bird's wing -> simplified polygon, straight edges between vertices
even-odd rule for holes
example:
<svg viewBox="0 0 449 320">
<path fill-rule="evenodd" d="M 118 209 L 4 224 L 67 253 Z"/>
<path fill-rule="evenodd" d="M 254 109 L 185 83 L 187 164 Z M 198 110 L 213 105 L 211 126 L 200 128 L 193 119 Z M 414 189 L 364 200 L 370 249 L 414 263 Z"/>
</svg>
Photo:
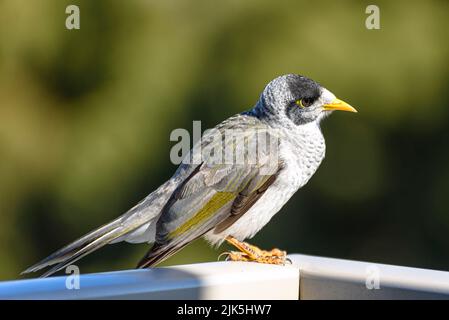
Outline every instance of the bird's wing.
<svg viewBox="0 0 449 320">
<path fill-rule="evenodd" d="M 146 267 L 154 265 L 167 258 L 197 238 L 215 228 L 217 232 L 225 230 L 241 217 L 261 196 L 275 180 L 282 167 L 282 162 L 277 153 L 260 152 L 255 163 L 217 164 L 210 160 L 209 154 L 203 152 L 203 162 L 194 169 L 191 174 L 175 191 L 166 205 L 157 223 L 156 230 L 156 243 L 138 265 L 140 267 Z M 251 125 L 250 128 L 245 128 L 234 134 L 239 138 L 244 137 L 246 147 L 259 136 Z M 236 143 L 237 139 L 229 139 L 218 149 L 222 150 L 229 146 L 237 152 L 247 152 L 244 150 L 238 150 Z M 214 143 L 209 141 L 208 146 Z"/>
</svg>

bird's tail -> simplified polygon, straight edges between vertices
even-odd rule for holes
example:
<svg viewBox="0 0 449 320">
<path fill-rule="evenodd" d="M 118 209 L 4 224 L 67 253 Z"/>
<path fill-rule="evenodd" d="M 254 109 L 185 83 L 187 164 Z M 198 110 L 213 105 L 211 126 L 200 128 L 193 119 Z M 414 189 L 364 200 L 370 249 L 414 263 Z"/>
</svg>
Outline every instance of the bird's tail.
<svg viewBox="0 0 449 320">
<path fill-rule="evenodd" d="M 136 225 L 135 223 L 121 223 L 122 217 L 121 217 L 87 234 L 79 239 L 57 251 L 41 261 L 22 272 L 23 274 L 37 271 L 48 266 L 56 265 L 43 274 L 42 277 L 48 276 L 64 268 L 85 256 L 118 238 L 138 228 L 141 224 Z"/>
<path fill-rule="evenodd" d="M 112 221 L 94 230 L 50 255 L 46 258 L 22 272 L 23 274 L 37 271 L 49 266 L 54 266 L 41 275 L 41 277 L 46 277 L 64 268 L 85 256 L 102 247 L 109 243 L 121 240 L 125 240 L 126 236 L 145 224 L 150 224 L 154 222 L 162 209 L 165 197 L 161 193 L 165 190 L 169 197 L 172 187 L 166 183 L 133 208 L 123 215 Z"/>
</svg>

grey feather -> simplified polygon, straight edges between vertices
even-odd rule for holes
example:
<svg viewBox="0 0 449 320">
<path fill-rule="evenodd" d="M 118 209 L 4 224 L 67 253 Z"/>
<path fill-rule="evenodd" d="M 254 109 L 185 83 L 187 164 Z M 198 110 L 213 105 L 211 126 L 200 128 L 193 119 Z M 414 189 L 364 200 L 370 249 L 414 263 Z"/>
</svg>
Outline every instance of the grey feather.
<svg viewBox="0 0 449 320">
<path fill-rule="evenodd" d="M 42 275 L 47 276 L 59 270 L 107 244 L 112 242 L 145 224 L 155 219 L 160 213 L 163 207 L 171 194 L 180 182 L 187 172 L 182 172 L 183 174 L 178 175 L 176 179 L 169 180 L 126 213 L 109 223 L 91 232 L 70 244 L 57 251 L 46 258 L 25 270 L 21 273 L 28 273 L 37 271 L 51 265 L 57 265 Z"/>
<path fill-rule="evenodd" d="M 272 165 L 273 159 L 266 156 L 262 158 L 265 163 L 258 162 L 253 164 L 248 163 L 228 165 L 216 164 L 208 161 L 207 154 L 202 154 L 204 162 L 188 170 L 193 174 L 180 185 L 168 202 L 157 222 L 156 233 L 156 244 L 141 261 L 137 267 L 147 267 L 157 264 L 175 253 L 187 244 L 208 232 L 233 215 L 232 207 L 236 210 L 234 214 L 243 212 L 238 210 L 239 203 L 235 203 L 236 198 L 243 192 L 251 193 L 262 187 L 270 176 L 260 174 L 266 167 Z M 264 124 L 248 116 L 240 115 L 227 121 L 227 127 L 239 127 L 246 140 L 257 139 L 255 127 L 264 128 Z M 205 218 L 173 237 L 173 233 L 197 215 L 214 197 L 226 194 L 222 204 L 211 213 L 207 213 Z M 246 201 L 242 208 L 245 212 L 260 196 L 250 197 L 251 201 Z M 226 127 L 218 126 L 219 130 Z M 271 179 L 269 185 L 275 180 Z M 233 144 L 233 140 L 227 142 Z"/>
</svg>

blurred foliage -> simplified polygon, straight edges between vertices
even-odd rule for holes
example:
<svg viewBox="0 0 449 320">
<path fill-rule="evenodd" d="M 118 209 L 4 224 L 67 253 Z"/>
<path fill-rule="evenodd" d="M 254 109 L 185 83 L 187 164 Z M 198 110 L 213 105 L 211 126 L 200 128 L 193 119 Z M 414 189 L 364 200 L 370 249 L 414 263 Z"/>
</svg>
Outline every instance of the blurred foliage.
<svg viewBox="0 0 449 320">
<path fill-rule="evenodd" d="M 448 40 L 448 1 L 376 1 L 381 10 L 381 30 L 366 30 L 365 25 L 367 1 L 160 1 L 3 0 L 0 7 L 0 279 L 16 279 L 21 270 L 93 228 L 124 212 L 167 179 L 176 170 L 169 160 L 171 130 L 181 127 L 191 129 L 192 120 L 203 120 L 203 129 L 211 127 L 231 115 L 251 107 L 268 81 L 283 73 L 299 73 L 313 78 L 358 109 L 358 114 L 335 114 L 322 124 L 327 143 L 327 157 L 316 175 L 254 239 L 254 243 L 267 248 L 275 246 L 300 253 L 449 270 L 449 185 Z M 82 272 L 129 268 L 148 250 L 148 245 L 114 244 L 80 261 Z M 200 239 L 164 264 L 215 260 L 218 253 Z M 65 7 L 70 4 L 80 5 L 81 30 L 65 29 Z"/>
</svg>

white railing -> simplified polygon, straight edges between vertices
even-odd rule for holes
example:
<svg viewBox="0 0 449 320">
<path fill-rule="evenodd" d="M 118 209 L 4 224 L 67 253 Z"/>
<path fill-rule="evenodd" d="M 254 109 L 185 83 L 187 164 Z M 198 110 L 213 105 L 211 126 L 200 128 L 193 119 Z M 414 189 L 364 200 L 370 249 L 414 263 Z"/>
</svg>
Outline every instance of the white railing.
<svg viewBox="0 0 449 320">
<path fill-rule="evenodd" d="M 251 263 L 221 262 L 206 263 L 141 270 L 132 270 L 81 275 L 79 279 L 80 289 L 67 289 L 67 276 L 62 276 L 49 278 L 0 282 L 0 299 L 296 299 L 449 299 L 449 272 L 395 266 L 294 254 L 289 256 L 293 265 L 283 266 L 276 266 Z"/>
</svg>

